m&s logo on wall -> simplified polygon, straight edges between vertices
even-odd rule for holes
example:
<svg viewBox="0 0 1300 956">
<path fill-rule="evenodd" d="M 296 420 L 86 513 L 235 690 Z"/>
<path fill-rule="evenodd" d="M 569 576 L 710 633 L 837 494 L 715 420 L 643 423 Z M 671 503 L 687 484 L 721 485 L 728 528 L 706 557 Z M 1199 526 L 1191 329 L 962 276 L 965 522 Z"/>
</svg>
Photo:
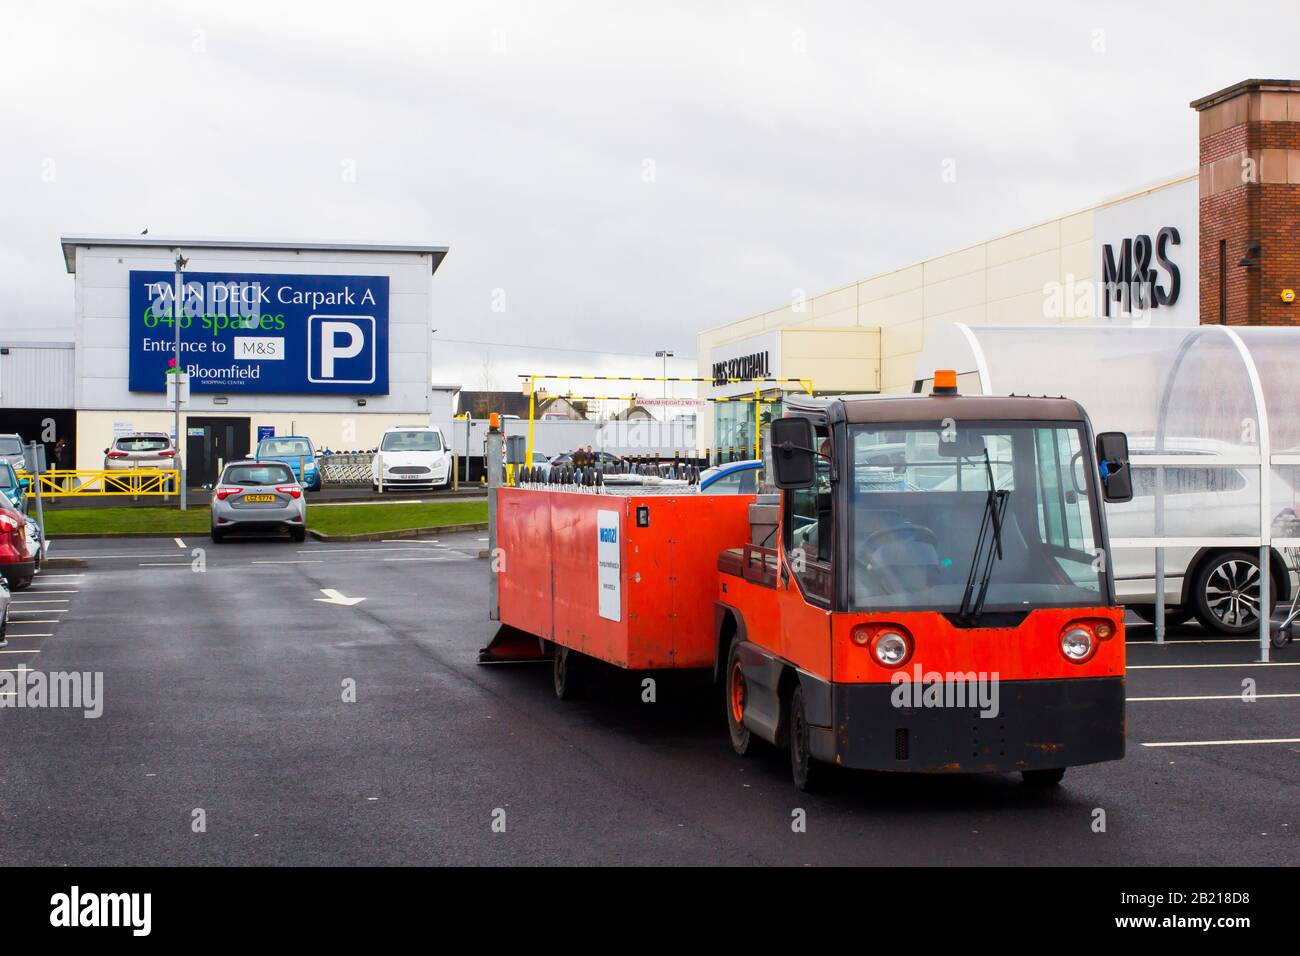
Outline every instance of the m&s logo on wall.
<svg viewBox="0 0 1300 956">
<path fill-rule="evenodd" d="M 186 273 L 177 308 L 173 273 L 154 271 L 129 272 L 129 387 L 131 391 L 164 392 L 166 370 L 175 350 L 176 325 L 180 328 L 181 362 L 194 392 L 387 394 L 388 390 L 388 339 L 389 277 L 381 276 L 287 275 L 217 273 Z"/>
</svg>

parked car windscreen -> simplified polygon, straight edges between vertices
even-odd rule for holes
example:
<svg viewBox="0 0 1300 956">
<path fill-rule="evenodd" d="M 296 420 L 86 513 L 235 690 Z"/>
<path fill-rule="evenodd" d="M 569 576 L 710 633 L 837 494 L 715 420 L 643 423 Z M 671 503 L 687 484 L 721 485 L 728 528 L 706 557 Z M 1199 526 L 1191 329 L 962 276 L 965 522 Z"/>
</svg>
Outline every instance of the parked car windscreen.
<svg viewBox="0 0 1300 956">
<path fill-rule="evenodd" d="M 263 464 L 247 464 L 233 465 L 227 468 L 222 480 L 222 484 L 247 485 L 270 485 L 284 483 L 290 483 L 294 480 L 291 470 L 285 465 L 277 463 L 267 463 Z"/>
<path fill-rule="evenodd" d="M 129 452 L 138 452 L 164 450 L 170 447 L 170 442 L 168 438 L 153 436 L 135 436 L 117 439 L 116 445 L 121 450 Z"/>
<path fill-rule="evenodd" d="M 743 468 L 712 481 L 707 487 L 701 487 L 702 494 L 753 494 L 757 492 L 757 486 L 758 468 Z M 701 474 L 701 485 L 714 475 L 720 473 L 721 468 L 712 468 Z"/>
<path fill-rule="evenodd" d="M 408 451 L 439 451 L 443 448 L 441 436 L 438 432 L 428 431 L 399 431 L 386 433 L 381 440 L 380 450 L 397 452 Z"/>
<path fill-rule="evenodd" d="M 23 453 L 23 448 L 20 440 L 13 436 L 8 436 L 4 437 L 0 437 L 0 455 L 19 455 Z"/>
<path fill-rule="evenodd" d="M 312 456 L 313 452 L 309 442 L 304 439 L 265 439 L 259 444 L 258 451 L 259 456 Z"/>
</svg>

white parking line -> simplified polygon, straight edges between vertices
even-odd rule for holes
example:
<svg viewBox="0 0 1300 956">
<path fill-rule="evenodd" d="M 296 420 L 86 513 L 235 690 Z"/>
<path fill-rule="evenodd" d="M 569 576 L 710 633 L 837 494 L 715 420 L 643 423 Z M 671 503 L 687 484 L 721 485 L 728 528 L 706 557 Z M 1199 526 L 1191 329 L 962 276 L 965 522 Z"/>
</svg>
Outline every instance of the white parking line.
<svg viewBox="0 0 1300 956">
<path fill-rule="evenodd" d="M 34 649 L 32 650 L 0 650 L 0 654 L 40 654 L 39 650 Z"/>
<path fill-rule="evenodd" d="M 55 578 L 62 578 L 81 577 L 86 576 L 81 572 L 60 572 L 56 573 L 43 571 L 40 576 L 40 580 Z"/>
<path fill-rule="evenodd" d="M 27 673 L 33 669 L 25 666 L 13 668 L 0 668 L 0 673 Z"/>
<path fill-rule="evenodd" d="M 262 564 L 273 565 L 286 564 L 290 565 L 303 564 L 324 563 L 318 560 L 301 559 L 303 560 L 254 560 L 252 564 Z"/>
<path fill-rule="evenodd" d="M 1197 639 L 1187 640 L 1181 639 L 1164 641 L 1164 646 L 1174 646 L 1186 644 L 1226 644 L 1235 643 L 1258 644 L 1258 638 L 1246 638 L 1242 639 Z M 1151 640 L 1142 641 L 1125 641 L 1129 645 L 1156 645 L 1157 641 Z"/>
<path fill-rule="evenodd" d="M 438 539 L 415 539 L 408 538 L 404 539 L 381 539 L 381 543 L 391 543 L 408 544 L 413 543 L 434 544 L 438 544 Z"/>
<path fill-rule="evenodd" d="M 121 559 L 148 557 L 175 557 L 175 552 L 169 552 L 155 553 L 143 552 L 112 554 L 87 554 L 64 556 L 69 558 L 84 559 L 123 558 Z"/>
<path fill-rule="evenodd" d="M 1212 740 L 1204 741 L 1152 742 L 1140 744 L 1145 747 L 1158 748 L 1193 746 L 1255 745 L 1300 743 L 1300 738 L 1270 738 L 1268 739 Z"/>
<path fill-rule="evenodd" d="M 6 635 L 8 640 L 13 640 L 25 638 L 48 638 L 53 636 L 53 632 L 49 633 L 39 633 L 19 634 L 9 633 Z"/>
<path fill-rule="evenodd" d="M 1300 662 L 1273 662 L 1267 663 L 1255 662 L 1251 663 L 1192 664 L 1127 665 L 1127 670 L 1163 669 L 1205 669 L 1254 667 L 1267 668 L 1293 666 L 1300 666 Z"/>
<path fill-rule="evenodd" d="M 73 593 L 79 593 L 79 589 L 50 589 L 44 588 L 38 589 L 34 587 L 30 587 L 26 593 L 62 594 Z"/>
<path fill-rule="evenodd" d="M 67 609 L 55 609 L 51 608 L 37 609 L 25 611 L 20 609 L 11 608 L 9 614 L 25 614 L 48 613 L 65 613 Z"/>
<path fill-rule="evenodd" d="M 27 619 L 29 620 L 17 621 L 12 621 L 9 623 L 16 625 L 43 624 L 50 624 L 59 623 L 58 619 Z"/>
<path fill-rule="evenodd" d="M 40 604 L 69 603 L 69 599 L 64 598 L 56 599 L 41 599 L 35 600 L 23 598 L 14 598 L 11 603 L 15 605 Z"/>
<path fill-rule="evenodd" d="M 1232 700 L 1246 702 L 1262 699 L 1300 698 L 1300 693 L 1256 694 L 1251 698 L 1245 698 L 1241 693 L 1225 695 L 1184 696 L 1154 697 L 1126 697 L 1127 702 L 1181 701 L 1201 701 Z"/>
<path fill-rule="evenodd" d="M 181 537 L 176 537 L 173 539 L 177 546 L 182 549 L 186 547 L 185 543 Z"/>
<path fill-rule="evenodd" d="M 397 551 L 406 551 L 429 552 L 438 549 L 426 547 L 405 547 L 403 548 L 356 548 L 346 549 L 342 548 L 316 549 L 307 549 L 299 550 L 295 553 L 323 554 L 327 555 L 336 554 L 367 553 L 379 552 L 390 553 Z"/>
</svg>

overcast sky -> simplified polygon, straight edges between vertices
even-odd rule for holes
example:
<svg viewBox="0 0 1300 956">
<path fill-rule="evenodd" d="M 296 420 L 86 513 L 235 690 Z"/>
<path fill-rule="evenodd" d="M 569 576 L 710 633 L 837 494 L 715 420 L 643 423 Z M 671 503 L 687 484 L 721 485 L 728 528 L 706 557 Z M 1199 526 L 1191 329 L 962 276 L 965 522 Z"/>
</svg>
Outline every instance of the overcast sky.
<svg viewBox="0 0 1300 956">
<path fill-rule="evenodd" d="M 697 330 L 783 305 L 797 288 L 812 294 L 1051 217 L 1196 167 L 1197 130 L 1189 101 L 1241 79 L 1300 75 L 1300 5 L 1294 3 L 880 3 L 460 2 L 21 4 L 4 0 L 0 12 L 0 283 L 0 337 L 71 338 L 72 287 L 57 246 L 61 232 L 139 233 L 435 243 L 452 249 L 434 281 L 435 337 L 447 341 L 434 377 L 482 388 L 485 349 L 463 340 L 636 354 L 668 348 L 693 357 Z M 653 358 L 492 348 L 489 376 L 501 388 L 532 366 L 641 371 L 658 367 Z M 952 161 L 957 181 L 943 182 L 944 161 Z"/>
</svg>

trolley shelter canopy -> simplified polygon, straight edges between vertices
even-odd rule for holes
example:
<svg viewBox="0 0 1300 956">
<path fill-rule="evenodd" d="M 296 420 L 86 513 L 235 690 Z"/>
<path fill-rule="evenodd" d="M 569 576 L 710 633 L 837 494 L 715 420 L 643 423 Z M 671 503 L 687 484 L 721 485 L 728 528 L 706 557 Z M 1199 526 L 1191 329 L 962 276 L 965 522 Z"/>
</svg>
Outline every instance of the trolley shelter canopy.
<svg viewBox="0 0 1300 956">
<path fill-rule="evenodd" d="M 1063 395 L 1081 402 L 1097 431 L 1124 431 L 1129 437 L 1135 496 L 1130 503 L 1106 505 L 1113 525 L 1122 525 L 1126 536 L 1112 539 L 1111 547 L 1300 547 L 1296 494 L 1300 454 L 1300 376 L 1300 329 L 1224 326 L 1123 328 L 1073 327 L 975 327 L 958 324 L 937 330 L 922 353 L 916 378 L 923 383 L 937 367 L 957 369 L 963 393 Z"/>
</svg>

